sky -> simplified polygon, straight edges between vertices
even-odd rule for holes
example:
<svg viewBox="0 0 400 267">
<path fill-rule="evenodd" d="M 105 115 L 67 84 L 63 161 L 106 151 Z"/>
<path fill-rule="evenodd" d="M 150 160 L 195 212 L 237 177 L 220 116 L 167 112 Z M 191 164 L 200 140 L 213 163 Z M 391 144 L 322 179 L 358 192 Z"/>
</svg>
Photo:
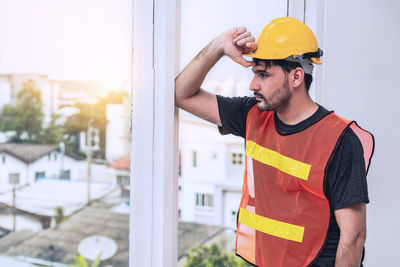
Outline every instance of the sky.
<svg viewBox="0 0 400 267">
<path fill-rule="evenodd" d="M 110 87 L 115 87 L 129 81 L 131 70 L 132 30 L 132 0 L 0 0 L 0 73 L 31 73 L 48 74 L 50 78 L 62 80 L 88 80 L 101 82 Z M 181 69 L 185 66 L 208 42 L 227 29 L 237 26 L 245 26 L 257 37 L 265 25 L 269 23 L 273 18 L 286 15 L 286 0 L 216 0 L 181 0 Z M 209 74 L 207 79 L 216 80 L 224 80 L 228 75 L 250 80 L 252 72 L 244 69 L 229 59 L 223 58 Z"/>
<path fill-rule="evenodd" d="M 0 0 L 0 73 L 35 73 L 46 74 L 55 79 L 66 80 L 88 80 L 101 82 L 111 87 L 120 85 L 130 79 L 131 63 L 132 31 L 132 4 L 130 0 Z"/>
</svg>

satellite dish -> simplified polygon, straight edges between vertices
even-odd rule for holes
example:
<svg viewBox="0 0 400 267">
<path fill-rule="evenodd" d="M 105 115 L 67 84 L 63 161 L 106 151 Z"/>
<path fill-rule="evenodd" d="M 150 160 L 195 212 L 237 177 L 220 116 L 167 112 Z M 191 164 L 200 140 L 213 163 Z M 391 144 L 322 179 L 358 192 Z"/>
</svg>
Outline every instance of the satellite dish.
<svg viewBox="0 0 400 267">
<path fill-rule="evenodd" d="M 100 253 L 102 253 L 101 260 L 105 260 L 110 258 L 116 254 L 117 250 L 117 246 L 116 242 L 112 239 L 105 236 L 97 235 L 92 235 L 81 240 L 78 246 L 78 252 L 85 258 L 93 261 L 97 258 Z"/>
</svg>

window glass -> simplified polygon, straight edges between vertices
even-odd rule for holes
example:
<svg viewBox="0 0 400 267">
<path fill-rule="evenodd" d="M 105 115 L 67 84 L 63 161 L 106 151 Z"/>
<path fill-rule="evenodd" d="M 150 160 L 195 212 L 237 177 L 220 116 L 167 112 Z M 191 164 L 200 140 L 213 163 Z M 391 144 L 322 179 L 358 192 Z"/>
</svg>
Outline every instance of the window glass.
<svg viewBox="0 0 400 267">
<path fill-rule="evenodd" d="M 42 172 L 36 172 L 35 175 L 35 181 L 39 180 L 37 179 L 45 178 L 45 172 L 41 171 Z"/>
<path fill-rule="evenodd" d="M 87 265 L 75 262 L 75 255 L 82 255 L 90 267 L 96 258 L 100 257 L 100 266 L 118 266 L 127 267 L 129 263 L 129 227 L 131 98 L 132 0 L 74 0 L 64 1 L 42 0 L 38 1 L 24 0 L 9 1 L 0 0 L 0 152 L 2 157 L 0 167 L 0 266 L 58 266 Z"/>
<path fill-rule="evenodd" d="M 208 247 L 215 243 L 219 250 L 225 250 L 232 255 L 235 242 L 236 219 L 240 201 L 245 158 L 244 149 L 244 139 L 230 135 L 226 136 L 220 135 L 216 126 L 181 110 L 180 114 L 179 137 L 180 164 L 178 182 L 181 189 L 179 193 L 179 216 L 178 265 L 183 266 L 191 260 L 188 252 L 199 245 Z M 243 6 L 243 1 L 235 0 L 227 1 L 199 0 L 186 0 L 181 2 L 180 49 L 180 66 L 181 70 L 213 39 L 225 31 L 237 26 L 246 26 L 256 37 L 267 23 L 277 17 L 286 16 L 287 10 L 287 1 L 257 0 L 246 2 L 247 7 Z M 226 96 L 246 96 L 251 95 L 248 89 L 253 74 L 250 69 L 246 69 L 240 66 L 227 57 L 223 57 L 209 72 L 201 87 L 209 92 Z"/>
<path fill-rule="evenodd" d="M 16 185 L 20 183 L 20 174 L 18 173 L 10 173 L 9 176 L 9 184 L 14 185 Z"/>
<path fill-rule="evenodd" d="M 197 151 L 193 150 L 192 153 L 192 167 L 195 167 L 193 168 L 197 167 Z"/>
</svg>

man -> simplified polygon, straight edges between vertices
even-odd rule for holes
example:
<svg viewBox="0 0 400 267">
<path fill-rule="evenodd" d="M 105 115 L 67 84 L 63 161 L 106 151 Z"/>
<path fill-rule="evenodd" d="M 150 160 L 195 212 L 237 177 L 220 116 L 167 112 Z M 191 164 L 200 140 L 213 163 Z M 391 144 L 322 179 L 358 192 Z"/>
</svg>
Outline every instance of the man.
<svg viewBox="0 0 400 267">
<path fill-rule="evenodd" d="M 244 27 L 229 30 L 210 42 L 175 79 L 175 100 L 177 106 L 193 114 L 218 125 L 222 134 L 230 133 L 246 138 L 246 167 L 238 218 L 236 242 L 236 254 L 252 264 L 258 266 L 362 266 L 366 233 L 366 205 L 369 201 L 367 190 L 366 176 L 373 150 L 373 137 L 354 122 L 342 118 L 312 101 L 308 93 L 312 80 L 313 64 L 320 64 L 322 53 L 312 32 L 305 24 L 294 18 L 277 18 L 266 26 L 257 41 Z M 255 97 L 221 97 L 204 91 L 200 87 L 207 73 L 224 54 L 245 67 L 252 67 L 254 77 L 249 86 Z M 253 61 L 244 60 L 243 55 L 252 57 Z"/>
</svg>

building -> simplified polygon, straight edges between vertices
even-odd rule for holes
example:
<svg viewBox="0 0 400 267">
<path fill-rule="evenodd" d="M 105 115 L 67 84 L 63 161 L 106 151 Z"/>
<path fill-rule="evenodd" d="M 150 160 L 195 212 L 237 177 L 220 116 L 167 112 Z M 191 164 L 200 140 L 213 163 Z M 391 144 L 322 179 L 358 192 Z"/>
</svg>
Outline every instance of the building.
<svg viewBox="0 0 400 267">
<path fill-rule="evenodd" d="M 88 183 L 85 181 L 77 181 L 61 179 L 49 179 L 45 178 L 39 180 L 32 185 L 18 188 L 15 192 L 15 207 L 17 212 L 16 219 L 16 231 L 21 230 L 28 229 L 34 232 L 37 232 L 55 225 L 55 217 L 58 216 L 57 209 L 62 210 L 62 216 L 69 216 L 82 209 L 88 204 Z M 13 192 L 0 193 L 0 226 L 7 230 L 13 230 L 11 208 L 13 205 Z M 118 188 L 108 183 L 91 182 L 90 187 L 90 197 L 91 201 L 97 200 L 115 192 Z"/>
<path fill-rule="evenodd" d="M 60 178 L 76 180 L 79 179 L 79 163 L 77 159 L 68 154 L 61 153 L 58 147 L 54 145 L 19 144 L 8 143 L 0 143 L 0 187 L 2 192 L 8 191 L 13 187 L 12 183 L 19 185 L 29 185 L 34 183 L 41 178 Z"/>
<path fill-rule="evenodd" d="M 130 155 L 126 155 L 111 163 L 107 166 L 108 170 L 112 177 L 112 183 L 124 186 L 130 185 L 130 165 L 131 161 L 130 159 Z"/>
<path fill-rule="evenodd" d="M 122 104 L 106 104 L 106 118 L 108 122 L 106 130 L 105 154 L 106 160 L 113 161 L 119 159 L 125 155 L 129 154 L 130 150 L 130 117 L 130 103 L 129 99 L 125 98 Z"/>
<path fill-rule="evenodd" d="M 241 195 L 242 181 L 244 166 L 244 144 L 242 138 L 236 137 L 232 135 L 222 136 L 218 133 L 216 126 L 195 117 L 182 111 L 180 118 L 179 139 L 179 212 L 181 221 L 187 221 L 224 226 L 232 229 L 236 229 L 236 217 Z"/>
<path fill-rule="evenodd" d="M 117 251 L 111 258 L 102 261 L 102 266 L 129 266 L 129 213 L 123 213 L 115 212 L 111 209 L 116 205 L 115 201 L 120 202 L 119 193 L 116 193 L 102 201 L 94 202 L 91 206 L 77 212 L 56 228 L 47 229 L 37 233 L 27 230 L 19 231 L 8 235 L 0 240 L 0 254 L 7 255 L 19 259 L 23 258 L 27 262 L 33 263 L 46 262 L 48 266 L 56 266 L 52 263 L 65 264 L 65 266 L 74 262 L 74 258 L 78 253 L 78 248 L 80 241 L 87 237 L 95 235 L 101 235 L 112 239 L 117 244 Z"/>
<path fill-rule="evenodd" d="M 35 232 L 28 230 L 23 230 L 8 234 L 0 239 L 0 252 L 2 255 L 0 262 L 0 266 L 10 261 L 19 261 L 32 264 L 42 264 L 50 266 L 66 266 L 74 262 L 74 258 L 77 254 L 80 241 L 89 236 L 98 235 L 105 236 L 114 240 L 117 246 L 117 251 L 113 256 L 101 262 L 101 266 L 111 266 L 120 267 L 129 266 L 129 207 L 123 211 L 118 207 L 126 200 L 124 198 L 120 198 L 120 194 L 117 190 L 94 203 L 90 206 L 84 208 L 74 213 L 57 227 L 46 229 L 39 232 Z M 215 226 L 196 223 L 184 222 L 179 222 L 178 232 L 179 248 L 179 266 L 182 266 L 186 259 L 189 250 L 200 244 L 207 245 L 214 243 L 220 244 L 222 248 L 231 250 L 232 246 L 228 246 L 233 242 L 234 233 L 226 233 L 226 228 Z"/>
</svg>

